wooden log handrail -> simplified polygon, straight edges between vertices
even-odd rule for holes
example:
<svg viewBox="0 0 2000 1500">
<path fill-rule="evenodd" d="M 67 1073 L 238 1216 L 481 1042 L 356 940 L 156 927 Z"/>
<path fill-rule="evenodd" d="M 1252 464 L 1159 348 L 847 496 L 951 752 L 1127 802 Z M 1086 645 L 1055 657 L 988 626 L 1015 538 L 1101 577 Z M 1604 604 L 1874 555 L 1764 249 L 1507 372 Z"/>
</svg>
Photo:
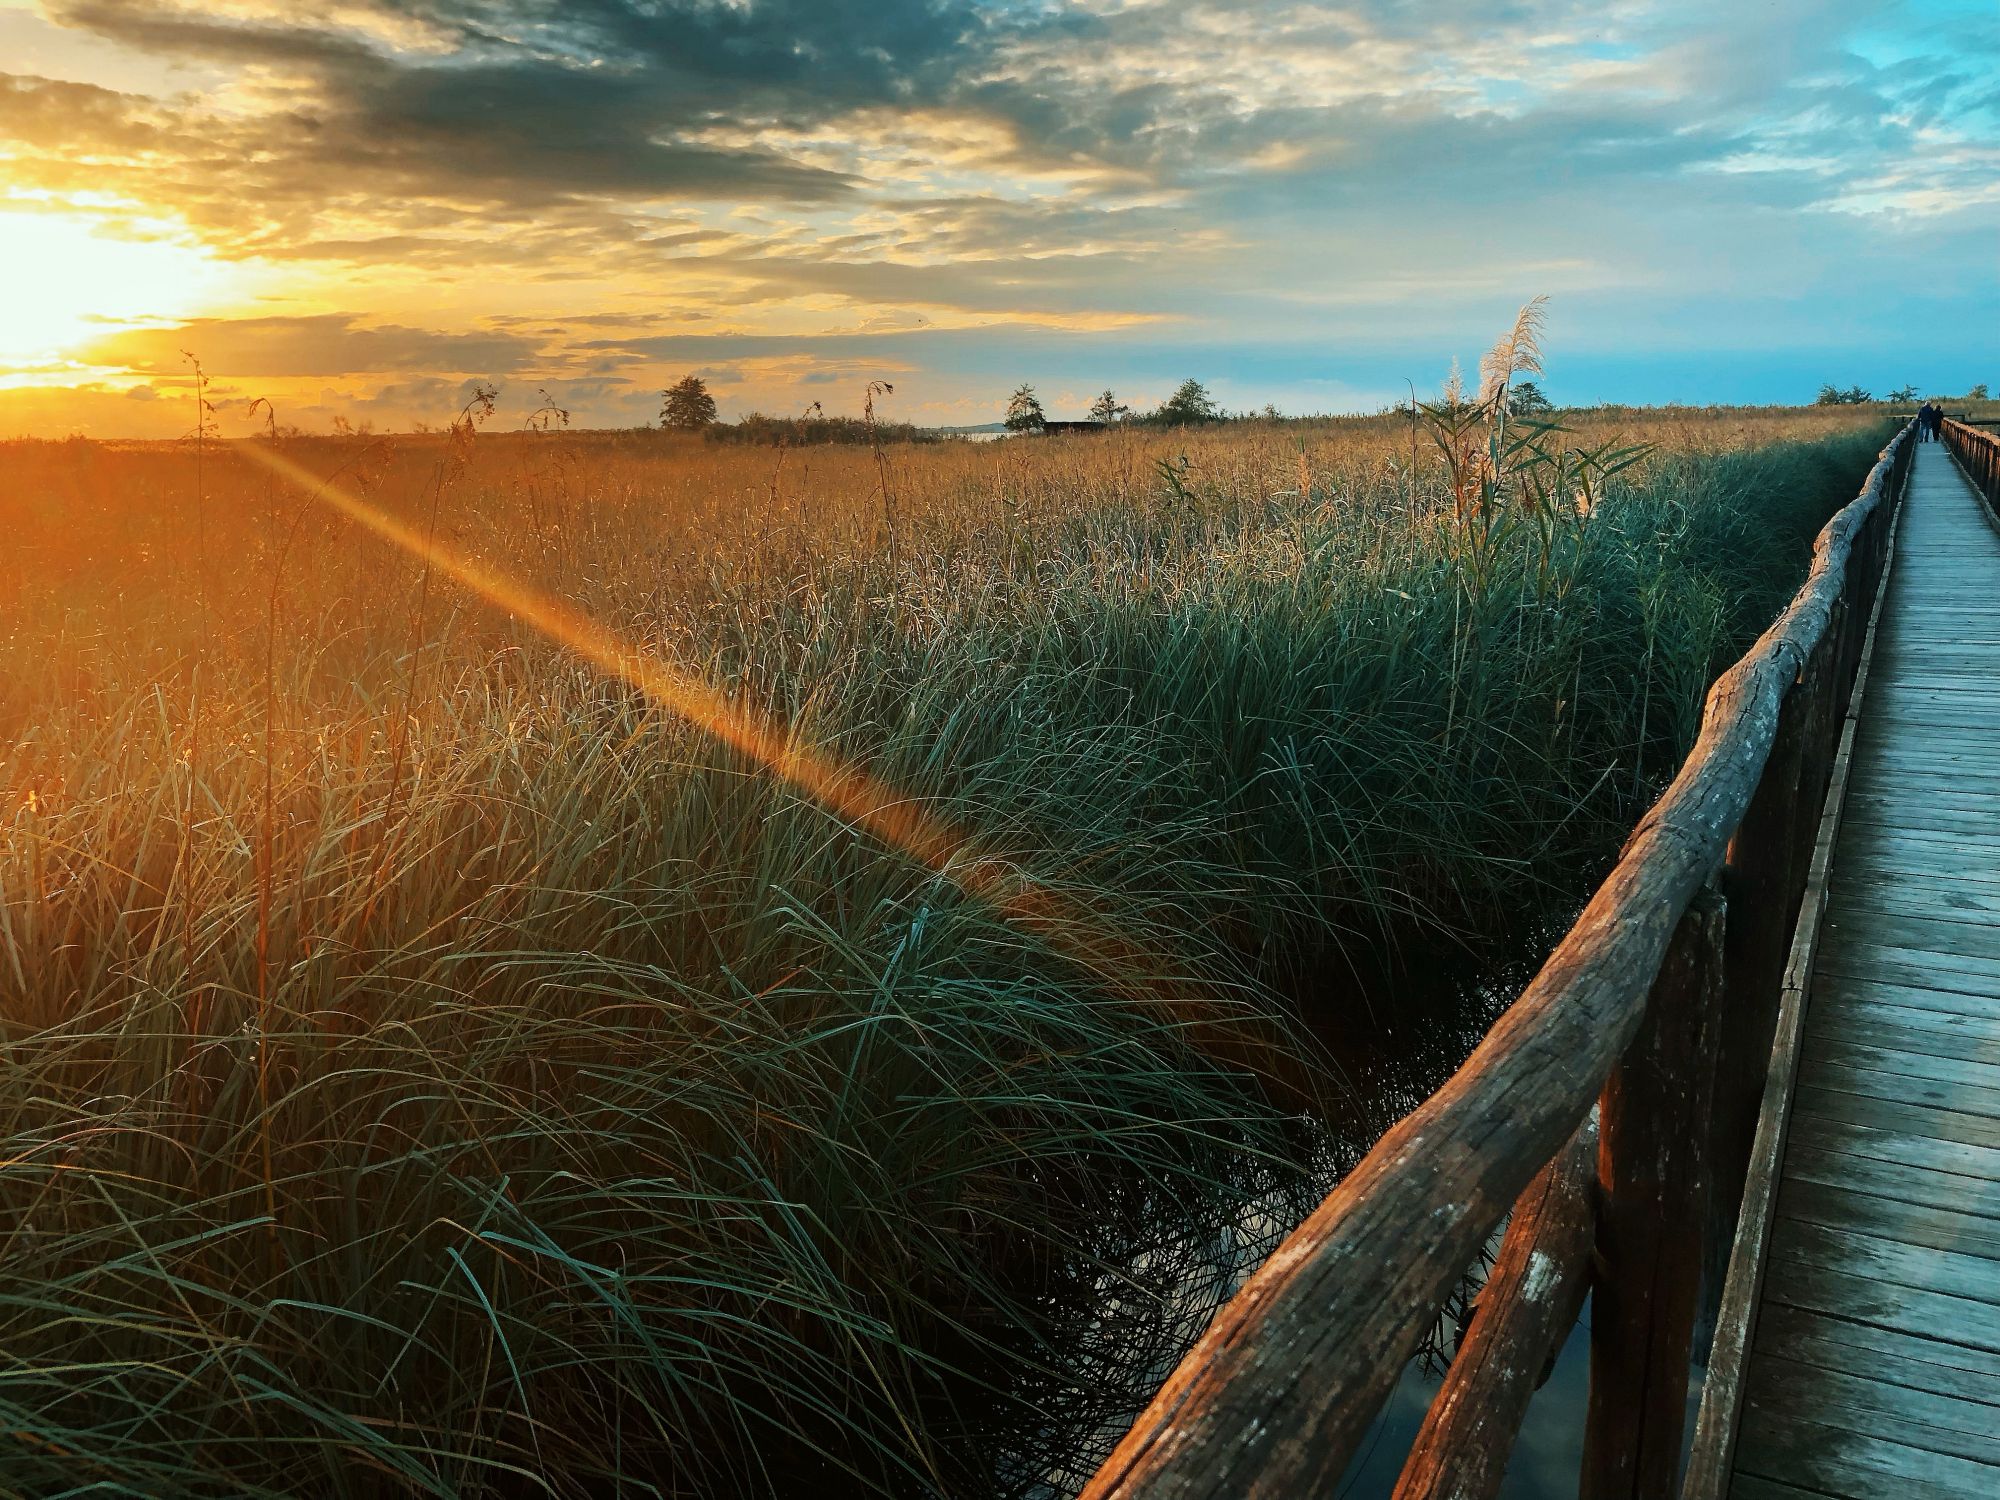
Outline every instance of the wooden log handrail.
<svg viewBox="0 0 2000 1500">
<path fill-rule="evenodd" d="M 1942 436 L 1991 511 L 2000 514 L 2000 437 L 1959 420 L 1947 418 L 1942 424 Z"/>
<path fill-rule="evenodd" d="M 1676 777 L 1629 837 L 1617 863 L 1543 967 L 1459 1070 L 1438 1091 L 1393 1127 L 1220 1311 L 1083 1491 L 1086 1497 L 1226 1497 L 1328 1493 L 1346 1468 L 1432 1317 L 1520 1194 L 1572 1137 L 1642 1026 L 1649 994 L 1691 900 L 1718 871 L 1760 785 L 1792 687 L 1829 633 L 1852 570 L 1870 590 L 1878 579 L 1896 485 L 1905 468 L 1913 423 L 1885 447 L 1858 495 L 1816 537 L 1809 576 L 1775 621 L 1709 691 L 1698 740 Z M 1849 666 L 1845 634 L 1826 656 Z M 1796 797 L 1818 797 L 1800 776 Z"/>
</svg>

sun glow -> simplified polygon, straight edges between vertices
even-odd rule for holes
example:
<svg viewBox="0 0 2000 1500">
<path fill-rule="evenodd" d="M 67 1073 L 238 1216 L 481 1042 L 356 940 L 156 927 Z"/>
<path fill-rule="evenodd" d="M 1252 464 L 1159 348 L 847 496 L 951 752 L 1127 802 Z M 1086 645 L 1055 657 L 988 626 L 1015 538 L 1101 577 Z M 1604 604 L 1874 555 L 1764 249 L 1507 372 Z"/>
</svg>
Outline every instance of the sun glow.
<svg viewBox="0 0 2000 1500">
<path fill-rule="evenodd" d="M 156 221 L 125 224 L 125 233 L 111 232 L 104 223 L 70 213 L 0 208 L 0 274 L 10 292 L 0 316 L 0 371 L 30 369 L 59 359 L 77 347 L 130 321 L 181 318 L 214 299 L 230 279 L 227 271 L 212 255 L 175 234 L 173 226 Z"/>
</svg>

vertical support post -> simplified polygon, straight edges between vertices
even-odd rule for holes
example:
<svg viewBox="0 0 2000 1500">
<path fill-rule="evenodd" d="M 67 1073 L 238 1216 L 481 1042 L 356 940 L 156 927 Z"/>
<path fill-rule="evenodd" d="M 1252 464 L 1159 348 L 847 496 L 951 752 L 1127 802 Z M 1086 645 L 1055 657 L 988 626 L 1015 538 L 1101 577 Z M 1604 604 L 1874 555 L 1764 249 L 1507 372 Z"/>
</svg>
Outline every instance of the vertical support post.
<svg viewBox="0 0 2000 1500">
<path fill-rule="evenodd" d="M 1590 1390 L 1581 1482 L 1581 1500 L 1666 1500 L 1675 1493 L 1686 1422 L 1690 1356 L 1703 1271 L 1706 1123 L 1723 1004 L 1726 924 L 1724 902 L 1711 889 L 1698 895 L 1676 930 L 1636 1039 L 1608 1080 L 1600 1101 L 1598 1256 L 1591 1324 Z"/>
<path fill-rule="evenodd" d="M 1810 716 L 1802 678 L 1786 695 L 1762 778 L 1728 850 L 1721 885 L 1730 910 L 1724 952 L 1729 999 L 1720 1030 L 1710 1138 L 1709 1287 L 1718 1295 L 1740 1207 L 1748 1159 L 1757 1124 L 1792 927 L 1793 891 L 1802 883 L 1803 865 L 1793 877 L 1798 846 L 1793 824 L 1800 817 L 1817 826 L 1812 813 L 1799 811 L 1805 724 Z"/>
<path fill-rule="evenodd" d="M 1834 603 L 1827 631 L 1808 660 L 1795 691 L 1805 699 L 1801 730 L 1801 772 L 1795 813 L 1791 821 L 1792 846 L 1789 863 L 1784 925 L 1787 953 L 1803 899 L 1819 824 L 1814 812 L 1822 806 L 1836 756 L 1847 696 L 1851 686 L 1850 635 L 1857 652 L 1859 633 L 1848 628 L 1855 615 L 1844 594 Z M 1873 600 L 1872 592 L 1859 596 Z"/>
</svg>

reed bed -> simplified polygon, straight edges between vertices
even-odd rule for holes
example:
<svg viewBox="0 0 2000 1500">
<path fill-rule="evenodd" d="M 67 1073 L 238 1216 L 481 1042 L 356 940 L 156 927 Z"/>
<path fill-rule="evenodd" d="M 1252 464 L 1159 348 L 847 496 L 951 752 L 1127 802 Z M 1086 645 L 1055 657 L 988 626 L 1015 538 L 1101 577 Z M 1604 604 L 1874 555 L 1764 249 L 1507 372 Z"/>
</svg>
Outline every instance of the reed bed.
<svg viewBox="0 0 2000 1500">
<path fill-rule="evenodd" d="M 1856 487 L 1883 425 L 1849 413 L 1688 412 L 1617 417 L 1651 452 L 1583 513 L 1501 537 L 1471 574 L 1442 469 L 1401 419 L 892 447 L 726 447 L 650 434 L 457 431 L 376 442 L 256 436 L 420 531 L 565 602 L 961 828 L 1103 934 L 1132 971 L 1118 984 L 964 878 L 892 847 L 257 464 L 205 427 L 198 448 L 20 442 L 5 455 L 0 651 L 0 1488 L 20 1494 L 552 1496 L 1043 1492 L 1079 1472 L 1260 1251 L 1463 1045 L 1467 1006 L 1575 905 L 1693 735 L 1702 689 L 1802 577 L 1810 534 Z M 1255 1068 L 1226 1039 L 1255 1036 L 1287 1065 Z"/>
</svg>

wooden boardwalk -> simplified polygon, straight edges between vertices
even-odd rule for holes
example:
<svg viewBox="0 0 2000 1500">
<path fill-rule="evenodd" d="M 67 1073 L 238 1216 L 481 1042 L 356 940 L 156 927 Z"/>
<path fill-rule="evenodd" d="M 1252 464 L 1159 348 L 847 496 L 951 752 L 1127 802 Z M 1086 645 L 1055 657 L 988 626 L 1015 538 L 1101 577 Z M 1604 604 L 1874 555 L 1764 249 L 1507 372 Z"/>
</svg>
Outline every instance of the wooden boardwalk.
<svg viewBox="0 0 2000 1500">
<path fill-rule="evenodd" d="M 1800 1064 L 1737 1442 L 1732 1493 L 1743 1500 L 1801 1496 L 2000 1498 L 2000 536 L 1941 443 L 1918 448 L 1860 718 L 1805 1020 Z"/>
</svg>

